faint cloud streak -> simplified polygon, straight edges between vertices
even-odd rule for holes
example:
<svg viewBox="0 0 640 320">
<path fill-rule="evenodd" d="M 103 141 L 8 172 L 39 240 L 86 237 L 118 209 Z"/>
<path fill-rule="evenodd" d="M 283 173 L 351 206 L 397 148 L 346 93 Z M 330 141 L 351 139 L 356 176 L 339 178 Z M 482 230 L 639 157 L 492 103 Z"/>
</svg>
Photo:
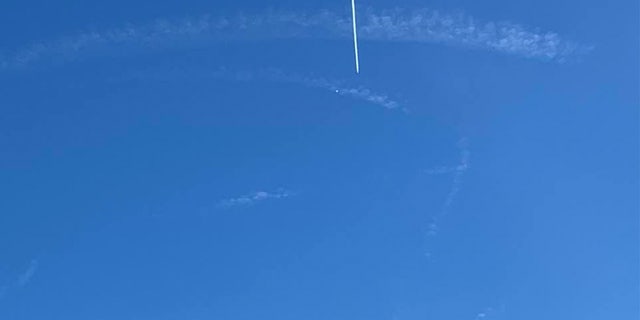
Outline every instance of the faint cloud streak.
<svg viewBox="0 0 640 320">
<path fill-rule="evenodd" d="M 39 261 L 35 259 L 30 262 L 28 267 L 21 273 L 16 276 L 13 281 L 9 281 L 7 284 L 0 286 L 0 299 L 2 299 L 8 295 L 14 290 L 23 288 L 27 286 L 31 282 L 37 271 L 39 266 Z"/>
<path fill-rule="evenodd" d="M 18 287 L 23 287 L 27 285 L 31 280 L 35 274 L 38 268 L 39 262 L 36 260 L 32 260 L 30 264 L 26 270 L 20 275 L 19 276 L 16 283 Z"/>
<path fill-rule="evenodd" d="M 409 112 L 407 108 L 401 107 L 400 103 L 390 98 L 387 94 L 375 92 L 372 90 L 363 86 L 352 87 L 347 84 L 343 81 L 335 80 L 331 80 L 321 77 L 305 76 L 293 73 L 287 73 L 279 69 L 273 68 L 263 69 L 254 71 L 234 72 L 229 72 L 227 69 L 223 68 L 213 73 L 216 75 L 224 77 L 229 77 L 239 81 L 262 80 L 297 84 L 312 88 L 316 88 L 326 90 L 339 95 L 354 98 L 352 99 L 363 100 L 369 103 L 380 106 L 387 109 L 400 109 L 405 112 Z"/>
<path fill-rule="evenodd" d="M 457 145 L 460 152 L 460 161 L 458 165 L 450 167 L 437 167 L 424 171 L 430 175 L 435 175 L 452 174 L 452 181 L 450 189 L 447 194 L 439 213 L 431 217 L 431 222 L 427 225 L 426 232 L 428 236 L 433 237 L 437 235 L 439 231 L 439 224 L 441 219 L 448 214 L 453 203 L 461 188 L 463 178 L 466 172 L 470 167 L 470 152 L 468 146 L 468 140 L 465 138 L 459 140 Z"/>
</svg>

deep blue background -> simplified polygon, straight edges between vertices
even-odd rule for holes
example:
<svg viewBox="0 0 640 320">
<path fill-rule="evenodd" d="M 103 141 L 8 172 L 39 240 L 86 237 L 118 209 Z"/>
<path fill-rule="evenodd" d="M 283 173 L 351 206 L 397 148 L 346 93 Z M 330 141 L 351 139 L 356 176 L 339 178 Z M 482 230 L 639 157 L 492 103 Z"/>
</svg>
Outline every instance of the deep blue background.
<svg viewBox="0 0 640 320">
<path fill-rule="evenodd" d="M 0 286 L 6 289 L 0 300 L 0 319 L 638 319 L 638 160 L 638 53 L 638 3 L 634 1 L 457 1 L 375 1 L 359 1 L 359 6 L 416 8 L 427 7 L 451 13 L 462 12 L 483 21 L 507 21 L 554 32 L 595 49 L 578 59 L 563 64 L 440 44 L 360 42 L 362 75 L 354 76 L 351 41 L 307 39 L 208 43 L 195 46 L 181 43 L 161 48 L 98 48 L 71 61 L 43 62 L 0 72 Z M 240 12 L 259 13 L 269 8 L 313 12 L 324 8 L 348 14 L 349 1 L 135 1 L 4 1 L 0 6 L 0 52 L 12 53 L 31 44 L 85 32 L 208 13 L 223 16 Z M 412 111 L 408 114 L 298 84 L 264 80 L 243 82 L 206 76 L 218 67 L 240 70 L 274 67 L 293 73 L 340 79 L 391 95 Z M 452 186 L 452 175 L 430 176 L 424 171 L 434 167 L 459 165 L 461 138 L 467 138 L 471 162 L 449 211 L 440 221 L 437 237 L 425 236 L 430 217 L 438 215 Z M 274 191 L 283 187 L 295 195 L 244 207 L 220 208 L 219 201 L 263 190 Z M 16 283 L 35 260 L 38 268 L 25 286 Z"/>
</svg>

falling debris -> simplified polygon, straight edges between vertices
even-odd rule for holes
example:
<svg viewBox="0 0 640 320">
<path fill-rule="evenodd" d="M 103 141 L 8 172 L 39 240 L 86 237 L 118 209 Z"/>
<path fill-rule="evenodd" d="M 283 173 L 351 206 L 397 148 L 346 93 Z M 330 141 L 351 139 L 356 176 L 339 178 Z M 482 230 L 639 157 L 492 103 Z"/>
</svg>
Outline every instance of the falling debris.
<svg viewBox="0 0 640 320">
<path fill-rule="evenodd" d="M 356 13 L 355 0 L 351 0 L 352 10 L 352 17 L 353 33 L 354 45 L 355 59 L 356 73 L 359 74 L 359 62 L 358 43 L 357 38 L 356 17 Z"/>
</svg>

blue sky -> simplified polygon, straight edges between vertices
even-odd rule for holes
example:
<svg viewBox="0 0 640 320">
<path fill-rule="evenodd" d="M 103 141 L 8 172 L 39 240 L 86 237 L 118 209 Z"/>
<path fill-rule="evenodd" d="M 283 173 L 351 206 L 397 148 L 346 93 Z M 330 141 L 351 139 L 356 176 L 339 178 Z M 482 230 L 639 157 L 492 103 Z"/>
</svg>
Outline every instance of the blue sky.
<svg viewBox="0 0 640 320">
<path fill-rule="evenodd" d="M 639 315 L 639 87 L 638 2 L 554 1 L 358 1 L 361 74 L 354 74 L 349 1 L 108 1 L 3 1 L 0 11 L 0 152 L 0 319 L 192 320 L 203 319 L 379 319 L 384 320 L 446 319 L 637 319 Z"/>
</svg>

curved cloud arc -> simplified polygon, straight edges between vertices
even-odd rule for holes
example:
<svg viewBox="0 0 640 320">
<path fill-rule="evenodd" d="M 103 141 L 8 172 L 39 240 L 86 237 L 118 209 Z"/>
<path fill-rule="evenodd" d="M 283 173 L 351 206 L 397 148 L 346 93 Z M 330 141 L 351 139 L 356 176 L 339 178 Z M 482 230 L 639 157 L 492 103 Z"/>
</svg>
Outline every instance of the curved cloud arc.
<svg viewBox="0 0 640 320">
<path fill-rule="evenodd" d="M 7 68 L 27 65 L 48 58 L 72 59 L 85 50 L 103 45 L 133 44 L 151 47 L 190 39 L 213 40 L 232 39 L 241 40 L 282 38 L 287 39 L 346 39 L 351 37 L 351 21 L 349 15 L 326 10 L 313 13 L 273 11 L 253 15 L 241 14 L 226 17 L 205 15 L 175 20 L 159 20 L 146 24 L 131 24 L 103 31 L 86 32 L 53 40 L 38 42 L 0 58 L 0 67 Z M 363 40 L 378 41 L 437 43 L 480 49 L 549 61 L 561 62 L 587 52 L 591 48 L 568 40 L 553 32 L 544 32 L 508 22 L 479 22 L 472 17 L 460 14 L 452 15 L 429 9 L 408 10 L 404 9 L 382 10 L 378 11 L 370 8 L 362 11 L 359 17 L 359 38 Z"/>
</svg>

